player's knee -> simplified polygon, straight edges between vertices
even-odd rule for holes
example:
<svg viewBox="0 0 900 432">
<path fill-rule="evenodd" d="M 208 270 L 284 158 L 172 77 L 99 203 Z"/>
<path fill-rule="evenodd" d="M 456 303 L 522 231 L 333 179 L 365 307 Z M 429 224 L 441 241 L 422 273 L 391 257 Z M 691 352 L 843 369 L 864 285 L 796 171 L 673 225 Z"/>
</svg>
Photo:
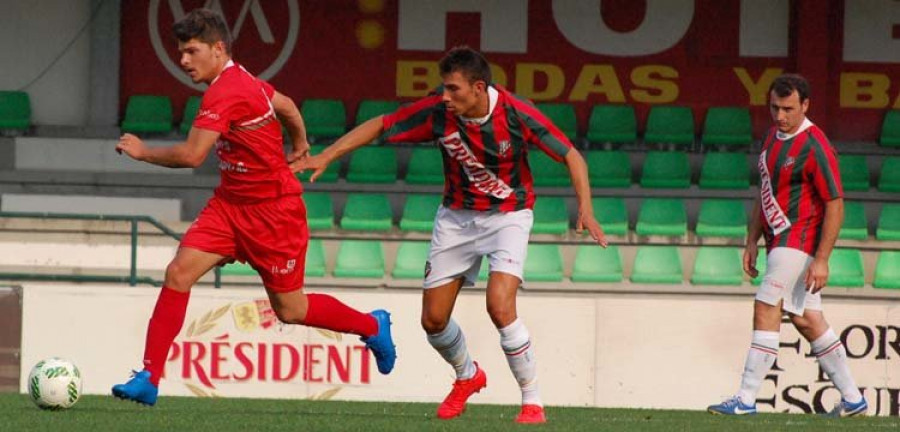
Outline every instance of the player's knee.
<svg viewBox="0 0 900 432">
<path fill-rule="evenodd" d="M 305 314 L 300 311 L 289 309 L 291 308 L 279 307 L 278 308 L 274 308 L 276 316 L 280 321 L 286 324 L 303 324 L 305 319 Z"/>
<path fill-rule="evenodd" d="M 812 322 L 804 316 L 794 315 L 790 315 L 791 322 L 799 332 L 804 333 L 812 328 Z"/>
<path fill-rule="evenodd" d="M 497 328 L 501 328 L 513 322 L 516 318 L 516 314 L 515 307 L 505 304 L 488 304 L 487 311 L 492 321 Z"/>
<path fill-rule="evenodd" d="M 186 269 L 177 261 L 172 261 L 167 265 L 164 284 L 171 289 L 184 292 L 190 290 L 192 282 Z"/>
<path fill-rule="evenodd" d="M 428 334 L 434 334 L 439 333 L 447 327 L 449 320 L 445 318 L 434 317 L 423 314 L 421 321 L 422 329 Z"/>
</svg>

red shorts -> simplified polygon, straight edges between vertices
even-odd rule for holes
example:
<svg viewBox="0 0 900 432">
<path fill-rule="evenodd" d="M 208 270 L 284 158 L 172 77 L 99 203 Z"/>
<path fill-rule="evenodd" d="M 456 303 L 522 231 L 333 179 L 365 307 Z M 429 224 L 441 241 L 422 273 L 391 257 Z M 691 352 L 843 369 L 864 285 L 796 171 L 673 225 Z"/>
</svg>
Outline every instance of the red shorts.
<svg viewBox="0 0 900 432">
<path fill-rule="evenodd" d="M 182 238 L 180 246 L 225 256 L 227 260 L 236 260 L 249 263 L 260 275 L 267 290 L 278 292 L 287 292 L 301 289 L 304 282 L 305 260 L 309 237 L 305 206 L 300 195 L 287 195 L 275 199 L 252 204 L 233 204 L 213 196 Z"/>
</svg>

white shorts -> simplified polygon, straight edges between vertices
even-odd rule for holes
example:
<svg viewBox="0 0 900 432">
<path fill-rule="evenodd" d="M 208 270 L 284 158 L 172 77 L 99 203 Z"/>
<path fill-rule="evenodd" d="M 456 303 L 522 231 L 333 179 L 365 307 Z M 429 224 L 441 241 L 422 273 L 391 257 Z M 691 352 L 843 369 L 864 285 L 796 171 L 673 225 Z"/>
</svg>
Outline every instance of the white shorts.
<svg viewBox="0 0 900 432">
<path fill-rule="evenodd" d="M 528 209 L 511 212 L 489 212 L 451 209 L 441 206 L 436 213 L 430 251 L 426 267 L 424 285 L 425 289 L 441 286 L 461 276 L 464 277 L 464 286 L 472 286 L 477 280 L 483 256 L 488 256 L 489 270 L 507 273 L 523 279 L 523 271 L 529 237 L 533 222 L 533 212 Z"/>
<path fill-rule="evenodd" d="M 793 314 L 802 316 L 805 309 L 822 310 L 821 291 L 813 294 L 808 291 L 805 283 L 806 271 L 814 259 L 804 252 L 793 248 L 783 247 L 778 247 L 771 250 L 767 256 L 767 265 L 766 272 L 757 292 L 756 300 L 775 306 L 783 300 L 782 309 Z"/>
</svg>

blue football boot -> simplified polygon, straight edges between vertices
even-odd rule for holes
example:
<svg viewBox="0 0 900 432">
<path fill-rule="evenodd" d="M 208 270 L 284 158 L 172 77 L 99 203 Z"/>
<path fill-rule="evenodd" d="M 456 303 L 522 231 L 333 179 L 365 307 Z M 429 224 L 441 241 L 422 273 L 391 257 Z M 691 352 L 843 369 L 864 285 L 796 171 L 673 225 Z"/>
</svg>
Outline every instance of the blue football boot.
<svg viewBox="0 0 900 432">
<path fill-rule="evenodd" d="M 129 400 L 146 405 L 152 406 L 156 403 L 158 395 L 158 388 L 150 382 L 150 372 L 145 370 L 140 372 L 132 371 L 132 377 L 127 383 L 114 385 L 111 391 L 115 397 L 125 400 Z"/>
<path fill-rule="evenodd" d="M 859 416 L 866 416 L 868 413 L 868 405 L 866 399 L 862 398 L 858 403 L 852 403 L 848 402 L 842 398 L 840 402 L 836 404 L 834 409 L 828 413 L 828 416 L 837 418 Z"/>
<path fill-rule="evenodd" d="M 755 404 L 751 405 L 745 405 L 738 396 L 734 396 L 719 404 L 711 405 L 706 409 L 710 414 L 729 415 L 743 415 L 756 414 L 757 410 Z"/>
<path fill-rule="evenodd" d="M 368 337 L 361 337 L 360 340 L 364 342 L 366 346 L 375 356 L 377 367 L 380 373 L 387 375 L 392 371 L 396 360 L 396 350 L 392 340 L 391 331 L 390 313 L 384 310 L 380 309 L 371 312 L 370 315 L 373 316 L 378 324 L 378 331 L 375 335 Z"/>
</svg>

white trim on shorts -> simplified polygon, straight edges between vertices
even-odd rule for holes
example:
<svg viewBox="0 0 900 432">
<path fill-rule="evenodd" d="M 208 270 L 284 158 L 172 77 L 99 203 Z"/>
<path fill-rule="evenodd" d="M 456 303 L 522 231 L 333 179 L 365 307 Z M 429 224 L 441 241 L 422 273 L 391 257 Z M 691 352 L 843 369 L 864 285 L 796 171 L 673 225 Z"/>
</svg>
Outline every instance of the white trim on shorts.
<svg viewBox="0 0 900 432">
<path fill-rule="evenodd" d="M 779 301 L 783 300 L 782 309 L 793 314 L 802 316 L 805 309 L 822 311 L 821 291 L 813 294 L 808 291 L 805 282 L 806 272 L 814 258 L 800 250 L 787 247 L 775 247 L 767 254 L 766 273 L 757 291 L 756 300 L 770 305 L 777 306 Z"/>
<path fill-rule="evenodd" d="M 533 220 L 533 210 L 527 209 L 510 212 L 492 212 L 452 209 L 441 206 L 436 213 L 431 243 L 423 285 L 425 289 L 441 286 L 460 277 L 464 278 L 463 286 L 473 286 L 477 280 L 483 256 L 487 256 L 490 270 L 511 274 L 523 281 L 523 271 L 527 253 L 527 247 Z"/>
</svg>

